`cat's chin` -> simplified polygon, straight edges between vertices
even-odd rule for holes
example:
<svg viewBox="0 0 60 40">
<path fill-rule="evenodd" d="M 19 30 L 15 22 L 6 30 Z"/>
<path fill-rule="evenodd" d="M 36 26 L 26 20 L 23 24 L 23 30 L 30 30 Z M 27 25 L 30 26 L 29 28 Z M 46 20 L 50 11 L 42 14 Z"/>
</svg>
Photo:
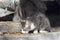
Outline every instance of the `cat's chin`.
<svg viewBox="0 0 60 40">
<path fill-rule="evenodd" d="M 27 34 L 29 32 L 27 31 L 22 30 L 22 33 Z"/>
</svg>

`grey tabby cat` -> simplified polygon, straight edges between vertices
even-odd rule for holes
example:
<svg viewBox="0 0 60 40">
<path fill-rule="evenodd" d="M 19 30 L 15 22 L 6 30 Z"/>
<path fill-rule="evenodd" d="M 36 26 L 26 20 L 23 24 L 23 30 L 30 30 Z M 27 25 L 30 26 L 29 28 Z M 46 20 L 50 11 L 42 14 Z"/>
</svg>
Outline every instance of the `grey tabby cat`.
<svg viewBox="0 0 60 40">
<path fill-rule="evenodd" d="M 42 30 L 46 30 L 50 32 L 51 30 L 50 26 L 51 28 L 49 20 L 44 14 L 46 9 L 46 6 L 42 1 L 36 0 L 31 1 L 33 0 L 24 0 L 26 1 L 22 0 L 21 1 L 21 6 L 20 4 L 22 15 L 22 20 L 24 20 L 26 21 L 21 23 L 22 25 L 22 32 L 25 33 L 33 33 L 35 30 L 35 33 L 37 29 L 38 33 Z M 36 2 L 36 1 L 40 3 L 39 4 L 37 3 Z M 38 5 L 37 6 L 37 4 L 38 4 Z"/>
<path fill-rule="evenodd" d="M 15 18 L 13 18 L 13 21 L 17 19 L 17 20 L 21 20 L 22 19 L 22 20 L 27 20 L 24 22 L 21 23 L 22 24 L 22 31 L 23 33 L 33 33 L 36 30 L 38 31 L 38 34 L 41 30 L 47 30 L 50 31 L 51 28 L 50 28 L 51 26 L 50 26 L 50 23 L 47 17 L 44 14 L 46 9 L 46 5 L 42 1 L 39 0 L 20 0 L 20 3 L 16 4 L 16 9 L 15 12 L 17 16 L 15 16 Z M 36 1 L 38 2 L 36 3 Z M 38 4 L 38 5 L 37 5 Z"/>
<path fill-rule="evenodd" d="M 39 13 L 30 17 L 27 17 L 27 18 L 25 23 L 21 23 L 24 24 L 22 30 L 23 28 L 23 33 L 34 33 L 32 32 L 37 33 L 41 33 L 39 32 L 44 31 L 51 32 L 51 28 L 49 19 L 42 13 L 39 12 Z"/>
</svg>

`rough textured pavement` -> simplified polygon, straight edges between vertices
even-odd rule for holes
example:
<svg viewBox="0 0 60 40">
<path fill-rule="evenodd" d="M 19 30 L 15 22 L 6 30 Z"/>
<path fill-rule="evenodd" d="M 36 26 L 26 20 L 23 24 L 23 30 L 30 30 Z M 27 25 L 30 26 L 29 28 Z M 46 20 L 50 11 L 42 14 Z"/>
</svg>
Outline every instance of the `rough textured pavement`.
<svg viewBox="0 0 60 40">
<path fill-rule="evenodd" d="M 0 36 L 0 40 L 60 40 L 60 32 L 54 32 L 52 33 L 46 33 L 34 34 L 28 34 L 20 35 L 8 36 L 9 35 Z"/>
</svg>

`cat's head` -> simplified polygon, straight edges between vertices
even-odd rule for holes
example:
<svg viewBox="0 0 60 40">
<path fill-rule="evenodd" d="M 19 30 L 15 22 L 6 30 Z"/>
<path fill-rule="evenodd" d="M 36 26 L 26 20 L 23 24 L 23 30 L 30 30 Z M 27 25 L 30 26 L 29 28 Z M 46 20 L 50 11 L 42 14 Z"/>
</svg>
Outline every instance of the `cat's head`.
<svg viewBox="0 0 60 40">
<path fill-rule="evenodd" d="M 35 27 L 34 23 L 28 20 L 27 20 L 21 24 L 24 24 L 22 25 L 22 29 L 25 31 L 30 31 L 34 29 L 35 29 Z"/>
</svg>

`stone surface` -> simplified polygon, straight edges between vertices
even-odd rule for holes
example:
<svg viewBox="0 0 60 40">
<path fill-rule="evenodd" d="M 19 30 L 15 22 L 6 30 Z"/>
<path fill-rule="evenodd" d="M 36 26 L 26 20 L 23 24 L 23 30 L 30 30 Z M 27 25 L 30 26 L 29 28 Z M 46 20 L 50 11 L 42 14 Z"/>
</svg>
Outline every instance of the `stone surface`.
<svg viewBox="0 0 60 40">
<path fill-rule="evenodd" d="M 0 22 L 0 33 L 14 33 L 22 31 L 20 30 L 21 28 L 21 24 L 18 22 Z"/>
<path fill-rule="evenodd" d="M 10 36 L 6 35 L 4 36 L 0 36 L 0 40 L 60 40 L 60 32 L 56 32 L 52 33 L 46 33 L 34 34 L 30 34 L 18 35 Z"/>
<path fill-rule="evenodd" d="M 4 8 L 9 7 L 14 9 L 14 0 L 0 0 L 0 8 Z"/>
<path fill-rule="evenodd" d="M 8 11 L 6 7 L 6 9 L 0 8 L 0 17 L 3 17 L 13 13 L 15 12 Z"/>
</svg>

